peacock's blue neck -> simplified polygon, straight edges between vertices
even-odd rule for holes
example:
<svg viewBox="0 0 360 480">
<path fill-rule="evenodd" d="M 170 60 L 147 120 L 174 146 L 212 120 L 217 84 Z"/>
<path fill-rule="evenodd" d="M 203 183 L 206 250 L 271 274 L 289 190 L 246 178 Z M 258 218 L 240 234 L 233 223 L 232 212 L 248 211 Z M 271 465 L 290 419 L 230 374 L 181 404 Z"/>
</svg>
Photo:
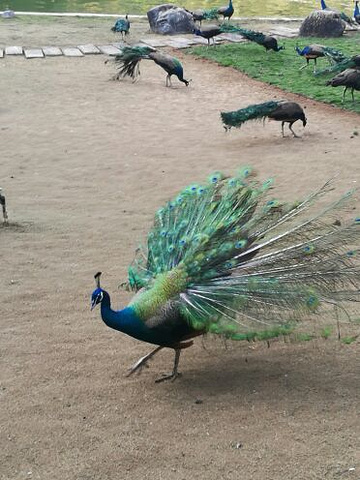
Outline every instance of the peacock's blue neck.
<svg viewBox="0 0 360 480">
<path fill-rule="evenodd" d="M 111 302 L 109 294 L 105 291 L 103 291 L 103 298 L 101 304 L 101 316 L 106 325 L 114 329 L 122 332 L 139 340 L 154 344 L 167 346 L 172 344 L 176 339 L 172 338 L 172 336 L 161 330 L 147 327 L 145 322 L 142 321 L 136 314 L 134 309 L 130 306 L 118 311 L 111 309 Z"/>
<path fill-rule="evenodd" d="M 321 0 L 321 7 L 323 10 L 327 9 L 327 4 L 326 6 L 325 0 Z"/>
</svg>

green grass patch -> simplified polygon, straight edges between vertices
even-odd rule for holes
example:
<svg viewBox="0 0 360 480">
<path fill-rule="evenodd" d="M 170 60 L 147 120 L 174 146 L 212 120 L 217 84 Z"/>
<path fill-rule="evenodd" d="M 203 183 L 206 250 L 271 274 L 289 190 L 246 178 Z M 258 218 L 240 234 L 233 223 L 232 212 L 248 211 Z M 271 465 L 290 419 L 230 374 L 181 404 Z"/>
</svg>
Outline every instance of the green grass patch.
<svg viewBox="0 0 360 480">
<path fill-rule="evenodd" d="M 353 105 L 349 89 L 346 95 L 345 104 L 342 103 L 343 87 L 327 87 L 325 82 L 337 74 L 329 74 L 318 76 L 313 75 L 313 61 L 310 61 L 310 66 L 299 70 L 306 60 L 295 52 L 296 44 L 301 48 L 312 43 L 326 45 L 339 50 L 347 56 L 358 54 L 360 50 L 360 32 L 350 36 L 333 39 L 301 38 L 278 40 L 279 45 L 285 46 L 285 50 L 278 52 L 266 52 L 265 48 L 253 42 L 222 45 L 211 47 L 202 46 L 193 48 L 189 50 L 191 54 L 214 61 L 223 66 L 235 68 L 245 73 L 251 77 L 275 86 L 287 91 L 303 95 L 316 100 L 335 105 L 342 108 L 360 113 L 360 92 L 355 91 L 355 101 Z M 318 58 L 317 63 L 317 70 L 325 68 L 330 64 L 326 58 Z M 246 105 L 239 105 L 240 109 Z"/>
</svg>

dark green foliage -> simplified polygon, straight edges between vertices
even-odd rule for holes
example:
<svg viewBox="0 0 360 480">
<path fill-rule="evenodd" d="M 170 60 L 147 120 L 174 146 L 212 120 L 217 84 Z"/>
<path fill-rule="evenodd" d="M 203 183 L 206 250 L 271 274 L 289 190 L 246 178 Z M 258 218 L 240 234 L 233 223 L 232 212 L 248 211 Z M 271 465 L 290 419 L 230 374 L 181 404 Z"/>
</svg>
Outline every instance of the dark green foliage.
<svg viewBox="0 0 360 480">
<path fill-rule="evenodd" d="M 355 105 L 348 99 L 342 105 L 342 89 L 329 88 L 325 86 L 326 81 L 332 78 L 333 74 L 318 77 L 314 75 L 311 69 L 298 70 L 303 65 L 304 59 L 295 53 L 295 47 L 298 43 L 299 39 L 285 39 L 280 42 L 285 45 L 285 49 L 277 54 L 260 49 L 253 43 L 242 43 L 217 46 L 214 48 L 198 47 L 191 49 L 190 53 L 215 61 L 222 65 L 236 68 L 252 77 L 291 92 L 298 93 L 317 100 L 336 105 L 342 108 L 355 111 L 360 113 L 360 93 L 355 92 Z M 303 44 L 319 43 L 330 46 L 335 49 L 343 52 L 346 56 L 350 57 L 360 52 L 360 33 L 357 33 L 350 38 L 328 39 L 307 38 L 302 39 Z M 327 58 L 319 58 L 317 67 L 321 69 L 328 65 Z"/>
</svg>

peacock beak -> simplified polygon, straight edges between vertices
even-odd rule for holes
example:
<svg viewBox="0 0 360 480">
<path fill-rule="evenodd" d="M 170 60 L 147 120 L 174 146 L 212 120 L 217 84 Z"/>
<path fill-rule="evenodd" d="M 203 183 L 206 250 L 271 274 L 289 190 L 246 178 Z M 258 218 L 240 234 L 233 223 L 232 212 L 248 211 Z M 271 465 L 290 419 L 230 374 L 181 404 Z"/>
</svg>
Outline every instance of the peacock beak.
<svg viewBox="0 0 360 480">
<path fill-rule="evenodd" d="M 92 299 L 91 307 L 91 311 L 96 307 L 97 303 L 96 304 L 96 299 L 94 299 L 93 301 Z"/>
</svg>

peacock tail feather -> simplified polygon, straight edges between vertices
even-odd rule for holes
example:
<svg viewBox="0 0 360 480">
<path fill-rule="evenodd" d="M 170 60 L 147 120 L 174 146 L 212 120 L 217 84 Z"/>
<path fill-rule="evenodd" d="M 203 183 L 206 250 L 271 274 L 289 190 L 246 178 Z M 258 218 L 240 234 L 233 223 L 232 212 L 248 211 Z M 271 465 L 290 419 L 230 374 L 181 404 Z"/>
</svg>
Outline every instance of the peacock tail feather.
<svg viewBox="0 0 360 480">
<path fill-rule="evenodd" d="M 118 68 L 118 77 L 122 77 L 129 76 L 132 78 L 136 78 L 138 71 L 137 67 L 140 61 L 145 58 L 148 58 L 149 54 L 155 50 L 151 47 L 145 46 L 135 46 L 133 47 L 124 47 L 121 52 L 121 53 L 115 56 L 114 60 Z"/>
<path fill-rule="evenodd" d="M 354 59 L 354 57 L 347 57 L 349 58 L 344 57 L 342 60 L 324 69 L 314 72 L 315 76 L 331 73 L 341 72 L 349 68 L 355 68 L 357 67 L 357 63 Z"/>
<path fill-rule="evenodd" d="M 329 182 L 300 202 L 285 204 L 269 197 L 269 191 L 272 187 L 272 179 L 260 183 L 253 178 L 250 168 L 246 167 L 230 178 L 217 171 L 205 183 L 190 185 L 157 211 L 153 226 L 148 235 L 146 247 L 139 248 L 129 272 L 129 282 L 143 288 L 131 305 L 141 320 L 152 317 L 168 300 L 177 302 L 179 309 L 194 330 L 224 335 L 235 340 L 254 338 L 271 338 L 289 331 L 292 324 L 320 311 L 320 308 L 335 304 L 341 306 L 343 301 L 360 301 L 359 281 L 360 269 L 357 259 L 360 230 L 360 217 L 340 227 L 335 221 L 337 213 L 347 207 L 353 192 L 348 192 L 337 200 L 324 205 L 322 197 L 332 188 Z"/>
<path fill-rule="evenodd" d="M 345 55 L 340 51 L 331 47 L 325 46 L 323 48 L 323 52 L 324 54 L 331 62 L 337 64 L 335 63 L 341 62 L 346 59 Z"/>
<path fill-rule="evenodd" d="M 230 112 L 221 112 L 221 117 L 226 129 L 227 128 L 236 127 L 240 128 L 242 124 L 248 121 L 261 119 L 272 113 L 281 103 L 280 101 L 270 101 L 259 104 L 255 104 L 239 110 Z"/>
<path fill-rule="evenodd" d="M 221 27 L 222 32 L 227 33 L 237 33 L 241 35 L 247 39 L 251 41 L 253 41 L 261 45 L 263 44 L 266 37 L 263 33 L 251 30 L 236 26 L 232 25 L 224 24 Z"/>
<path fill-rule="evenodd" d="M 217 8 L 211 8 L 213 9 L 208 9 L 204 11 L 204 19 L 209 20 L 218 19 L 218 13 Z"/>
</svg>

